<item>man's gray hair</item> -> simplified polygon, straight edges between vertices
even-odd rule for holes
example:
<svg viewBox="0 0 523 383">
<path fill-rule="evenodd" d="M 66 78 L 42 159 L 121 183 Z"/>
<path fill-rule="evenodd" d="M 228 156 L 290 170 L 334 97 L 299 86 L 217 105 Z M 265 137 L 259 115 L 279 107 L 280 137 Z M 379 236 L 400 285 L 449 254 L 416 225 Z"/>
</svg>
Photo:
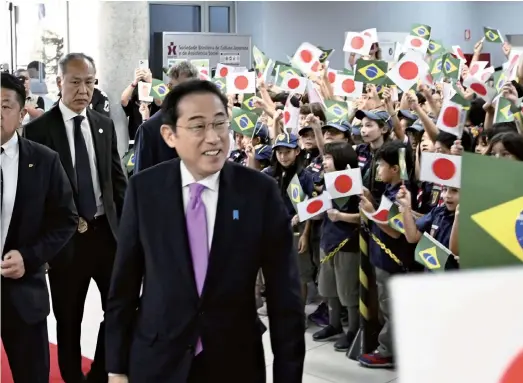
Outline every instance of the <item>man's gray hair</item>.
<svg viewBox="0 0 523 383">
<path fill-rule="evenodd" d="M 93 58 L 83 53 L 70 53 L 66 55 L 59 61 L 59 69 L 60 73 L 59 74 L 63 76 L 65 73 L 69 62 L 79 60 L 85 60 L 89 62 L 89 63 L 93 68 L 96 73 L 96 67 Z"/>
<path fill-rule="evenodd" d="M 180 61 L 170 68 L 168 72 L 168 77 L 175 79 L 179 79 L 180 77 L 189 78 L 199 78 L 199 72 L 197 68 L 192 64 L 188 61 Z"/>
</svg>

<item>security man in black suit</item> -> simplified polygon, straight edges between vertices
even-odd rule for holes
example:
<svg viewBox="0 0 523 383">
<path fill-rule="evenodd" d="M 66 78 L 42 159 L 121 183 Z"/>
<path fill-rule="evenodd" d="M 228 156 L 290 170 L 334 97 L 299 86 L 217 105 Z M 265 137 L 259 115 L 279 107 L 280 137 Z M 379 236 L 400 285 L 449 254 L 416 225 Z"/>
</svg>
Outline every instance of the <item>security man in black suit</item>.
<svg viewBox="0 0 523 383">
<path fill-rule="evenodd" d="M 1 336 L 15 383 L 49 383 L 49 345 L 46 319 L 50 312 L 49 297 L 45 275 L 45 264 L 51 261 L 69 241 L 77 229 L 78 217 L 70 184 L 57 154 L 44 146 L 19 137 L 16 131 L 20 127 L 26 112 L 24 108 L 26 93 L 22 81 L 7 73 L 1 73 L 1 185 L 0 189 L 1 215 L 0 229 L 1 235 Z"/>
<path fill-rule="evenodd" d="M 102 307 L 104 311 L 116 247 L 116 235 L 126 187 L 126 181 L 117 147 L 117 138 L 112 120 L 90 109 L 95 83 L 96 70 L 94 60 L 82 53 L 72 53 L 65 56 L 59 64 L 60 74 L 58 79 L 62 95 L 60 102 L 39 118 L 25 126 L 26 137 L 49 147 L 58 152 L 73 189 L 74 196 L 80 218 L 77 233 L 68 246 L 68 256 L 60 257 L 51 268 L 49 275 L 53 307 L 57 323 L 58 356 L 61 375 L 66 383 L 75 383 L 85 381 L 81 368 L 81 351 L 80 347 L 81 325 L 86 297 L 91 279 L 95 281 L 101 295 Z M 95 383 L 108 381 L 104 365 L 104 321 L 100 326 L 94 360 L 86 381 Z"/>
</svg>

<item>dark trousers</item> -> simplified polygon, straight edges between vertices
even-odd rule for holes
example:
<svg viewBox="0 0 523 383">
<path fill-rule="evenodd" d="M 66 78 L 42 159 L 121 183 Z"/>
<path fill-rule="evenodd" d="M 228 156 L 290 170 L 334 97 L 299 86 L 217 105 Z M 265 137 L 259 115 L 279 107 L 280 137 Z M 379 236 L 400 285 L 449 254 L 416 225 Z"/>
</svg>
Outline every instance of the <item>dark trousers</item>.
<svg viewBox="0 0 523 383">
<path fill-rule="evenodd" d="M 50 362 L 47 320 L 34 324 L 28 324 L 23 321 L 17 313 L 9 299 L 2 294 L 1 312 L 1 337 L 8 359 L 14 383 L 49 383 L 49 376 Z"/>
<path fill-rule="evenodd" d="M 57 322 L 58 361 L 60 370 L 63 380 L 67 383 L 75 383 L 83 381 L 83 374 L 81 368 L 81 327 L 86 297 L 91 279 L 95 281 L 101 296 L 102 309 L 105 311 L 108 292 L 116 248 L 116 243 L 106 217 L 103 216 L 88 224 L 88 230 L 84 233 L 76 233 L 73 239 L 75 248 L 73 257 L 67 266 L 49 270 L 49 277 L 53 309 Z M 105 369 L 105 332 L 104 323 L 102 320 L 99 330 L 95 355 L 88 377 L 88 382 L 99 383 L 107 382 L 107 373 Z"/>
<path fill-rule="evenodd" d="M 205 353 L 203 350 L 199 355 L 195 356 L 192 362 L 190 371 L 188 376 L 187 383 L 207 383 L 212 381 L 207 373 L 208 369 L 206 367 L 205 357 Z"/>
</svg>

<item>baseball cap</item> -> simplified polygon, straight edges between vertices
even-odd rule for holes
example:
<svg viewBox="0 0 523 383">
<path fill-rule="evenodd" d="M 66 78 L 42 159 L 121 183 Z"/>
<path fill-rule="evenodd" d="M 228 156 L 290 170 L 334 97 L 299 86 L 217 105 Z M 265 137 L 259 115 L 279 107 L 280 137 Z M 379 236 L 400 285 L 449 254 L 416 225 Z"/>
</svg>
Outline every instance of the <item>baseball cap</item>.
<svg viewBox="0 0 523 383">
<path fill-rule="evenodd" d="M 424 131 L 424 127 L 420 119 L 417 119 L 411 126 L 407 127 L 406 131 L 411 130 L 413 130 L 418 132 L 422 132 Z"/>
<path fill-rule="evenodd" d="M 401 119 L 402 117 L 413 121 L 415 121 L 419 118 L 409 110 L 400 110 L 398 111 L 398 115 Z"/>
<path fill-rule="evenodd" d="M 259 161 L 266 160 L 270 160 L 272 155 L 272 146 L 270 145 L 265 145 L 262 144 L 258 145 L 254 148 L 255 152 L 255 159 Z"/>
<path fill-rule="evenodd" d="M 253 137 L 258 137 L 263 140 L 267 140 L 269 137 L 269 131 L 268 126 L 260 121 L 258 121 L 255 126 L 252 138 Z"/>
<path fill-rule="evenodd" d="M 298 132 L 298 136 L 299 134 L 300 136 L 313 129 L 311 126 L 304 126 L 300 128 Z"/>
<path fill-rule="evenodd" d="M 387 124 L 389 128 L 392 128 L 392 121 L 388 112 L 381 110 L 371 110 L 373 111 L 358 110 L 355 115 L 355 117 L 359 120 L 363 120 L 365 117 L 370 119 L 374 121 L 381 121 Z"/>
<path fill-rule="evenodd" d="M 275 141 L 272 147 L 272 149 L 274 149 L 278 147 L 285 147 L 293 149 L 297 148 L 299 145 L 299 140 L 297 136 L 295 134 L 286 132 L 287 133 L 282 133 L 277 136 Z"/>
<path fill-rule="evenodd" d="M 322 129 L 331 128 L 337 129 L 338 130 L 343 133 L 350 132 L 352 129 L 351 125 L 346 121 L 341 121 L 339 122 L 329 122 L 323 126 L 322 125 Z"/>
</svg>

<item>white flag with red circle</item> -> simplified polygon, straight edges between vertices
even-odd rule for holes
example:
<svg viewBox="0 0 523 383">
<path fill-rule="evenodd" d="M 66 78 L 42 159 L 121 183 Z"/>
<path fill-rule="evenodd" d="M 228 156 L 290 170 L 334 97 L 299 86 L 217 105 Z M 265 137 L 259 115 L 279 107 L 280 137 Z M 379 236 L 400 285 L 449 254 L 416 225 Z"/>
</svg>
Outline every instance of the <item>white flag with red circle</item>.
<svg viewBox="0 0 523 383">
<path fill-rule="evenodd" d="M 482 82 L 485 83 L 489 80 L 494 73 L 495 71 L 494 67 L 490 66 L 491 67 L 488 67 L 478 71 L 475 75 L 472 75 Z"/>
<path fill-rule="evenodd" d="M 228 94 L 252 94 L 256 93 L 256 75 L 254 71 L 252 72 L 236 72 L 228 73 L 228 76 L 226 78 L 226 86 Z"/>
<path fill-rule="evenodd" d="M 280 86 L 282 90 L 300 94 L 304 94 L 306 90 L 307 86 L 308 78 L 298 76 L 291 73 L 287 73 L 284 77 Z"/>
<path fill-rule="evenodd" d="M 363 193 L 363 187 L 360 167 L 358 168 L 344 170 L 326 173 L 324 175 L 325 185 L 327 190 L 333 199 L 335 199 L 355 195 L 359 195 Z"/>
<path fill-rule="evenodd" d="M 455 155 L 449 155 L 437 153 L 424 152 L 421 154 L 420 175 L 420 180 L 434 183 L 456 188 L 460 188 L 461 180 L 461 169 L 462 157 Z"/>
<path fill-rule="evenodd" d="M 405 41 L 403 45 L 403 49 L 406 53 L 408 49 L 413 50 L 421 53 L 425 55 L 427 51 L 430 43 L 430 41 L 420 37 L 408 35 L 407 37 L 406 35 Z"/>
<path fill-rule="evenodd" d="M 295 93 L 290 93 L 285 104 L 283 112 L 283 121 L 285 129 L 291 129 L 292 133 L 297 133 L 299 126 L 299 115 L 300 109 L 291 104 L 291 100 Z"/>
<path fill-rule="evenodd" d="M 438 129 L 454 135 L 458 138 L 462 136 L 464 125 L 464 117 L 466 116 L 466 112 L 461 105 L 453 102 L 449 99 L 445 99 L 441 108 L 440 112 L 438 116 L 437 125 Z"/>
<path fill-rule="evenodd" d="M 354 81 L 354 76 L 341 74 L 338 74 L 336 81 L 333 85 L 333 89 L 334 95 L 342 97 L 348 97 L 352 99 L 357 99 L 362 95 L 363 91 L 363 83 L 361 82 Z"/>
<path fill-rule="evenodd" d="M 372 40 L 369 36 L 362 33 L 354 32 L 347 32 L 346 39 L 344 44 L 343 51 L 351 53 L 354 53 L 362 55 L 369 55 L 372 44 Z"/>
<path fill-rule="evenodd" d="M 402 91 L 407 92 L 416 84 L 418 80 L 423 74 L 427 73 L 429 68 L 427 63 L 424 60 L 420 53 L 410 50 L 402 58 L 387 74 L 387 75 Z"/>
<path fill-rule="evenodd" d="M 199 72 L 199 76 L 200 80 L 205 80 L 209 81 L 211 80 L 209 67 L 197 67 L 197 68 Z"/>
<path fill-rule="evenodd" d="M 487 85 L 482 81 L 473 76 L 469 76 L 464 80 L 463 85 L 467 88 L 472 89 L 477 95 L 485 100 L 485 102 L 490 103 L 496 97 L 497 93 L 496 89 Z"/>
<path fill-rule="evenodd" d="M 231 73 L 236 72 L 236 68 L 228 65 L 218 63 L 216 69 L 214 78 L 226 78 L 230 72 Z"/>
<path fill-rule="evenodd" d="M 361 210 L 369 219 L 375 222 L 383 224 L 388 224 L 388 220 L 389 212 L 393 204 L 391 200 L 384 196 L 382 196 L 380 204 L 377 210 L 373 213 L 369 213 L 362 209 Z"/>
<path fill-rule="evenodd" d="M 370 38 L 371 39 L 371 43 L 378 43 L 379 41 L 378 39 L 377 28 L 371 28 L 363 31 L 360 33 Z"/>
<path fill-rule="evenodd" d="M 507 63 L 508 63 L 508 67 L 507 70 L 510 74 L 509 80 L 511 81 L 516 79 L 517 77 L 517 72 L 519 67 L 523 65 L 523 52 L 521 51 L 516 50 L 512 49 L 509 56 Z"/>
<path fill-rule="evenodd" d="M 487 67 L 488 63 L 487 61 L 475 61 L 470 64 L 469 71 L 469 75 L 475 76 L 480 73 Z"/>
<path fill-rule="evenodd" d="M 324 191 L 320 196 L 313 198 L 308 199 L 297 204 L 297 210 L 300 223 L 314 217 L 332 208 L 332 204 L 331 197 L 328 192 Z"/>
<path fill-rule="evenodd" d="M 315 46 L 307 42 L 303 42 L 299 47 L 291 60 L 292 64 L 303 73 L 308 74 L 312 72 L 316 72 L 319 70 L 320 64 L 319 58 L 323 55 L 323 51 Z"/>
<path fill-rule="evenodd" d="M 329 67 L 327 75 L 329 83 L 332 84 L 333 84 L 337 81 L 336 80 L 338 74 L 338 71 L 333 69 L 330 69 Z"/>
<path fill-rule="evenodd" d="M 452 46 L 452 50 L 454 55 L 461 60 L 461 61 L 466 62 L 467 60 L 460 46 L 458 45 L 454 46 Z"/>
</svg>

